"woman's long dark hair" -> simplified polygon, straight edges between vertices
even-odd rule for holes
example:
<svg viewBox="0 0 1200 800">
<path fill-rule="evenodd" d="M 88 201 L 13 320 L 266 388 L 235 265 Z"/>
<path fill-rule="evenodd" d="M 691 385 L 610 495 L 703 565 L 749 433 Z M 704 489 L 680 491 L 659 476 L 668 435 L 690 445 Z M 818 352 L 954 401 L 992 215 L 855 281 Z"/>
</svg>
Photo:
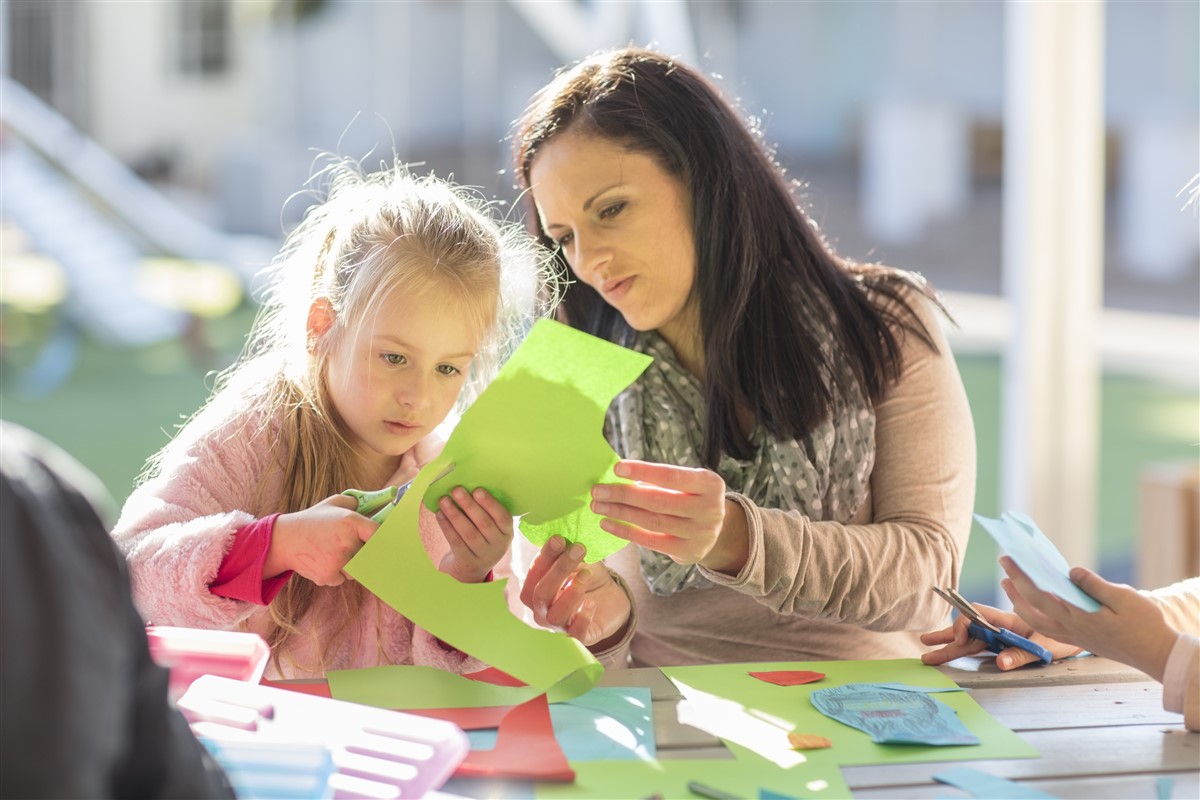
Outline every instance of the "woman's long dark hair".
<svg viewBox="0 0 1200 800">
<path fill-rule="evenodd" d="M 738 425 L 737 406 L 742 403 L 771 434 L 779 438 L 802 438 L 833 412 L 836 394 L 853 388 L 837 385 L 834 359 L 848 359 L 865 395 L 876 401 L 901 370 L 897 331 L 911 331 L 932 348 L 934 341 L 902 296 L 906 274 L 882 266 L 851 263 L 836 255 L 794 198 L 792 186 L 759 135 L 701 74 L 654 51 L 629 48 L 596 55 L 561 73 L 535 96 L 518 124 L 513 145 L 517 175 L 528 190 L 532 165 L 540 147 L 566 131 L 597 136 L 650 156 L 687 186 L 692 202 L 707 414 L 701 458 L 713 468 L 723 452 L 742 459 L 751 456 L 750 442 Z M 634 334 L 619 313 L 589 286 L 575 281 L 566 293 L 559 312 L 571 326 L 625 345 Z M 554 245 L 540 228 L 531 192 L 524 192 L 527 226 L 549 246 Z M 822 352 L 819 334 L 830 322 L 833 318 L 834 352 Z M 906 281 L 932 297 L 922 282 Z M 569 269 L 560 253 L 559 266 Z"/>
</svg>

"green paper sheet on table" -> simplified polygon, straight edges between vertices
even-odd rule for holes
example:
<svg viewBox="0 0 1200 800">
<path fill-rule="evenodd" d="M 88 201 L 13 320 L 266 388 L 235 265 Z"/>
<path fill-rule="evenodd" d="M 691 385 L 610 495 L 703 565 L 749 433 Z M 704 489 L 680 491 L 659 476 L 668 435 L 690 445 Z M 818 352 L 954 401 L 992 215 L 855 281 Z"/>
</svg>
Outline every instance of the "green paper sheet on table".
<svg viewBox="0 0 1200 800">
<path fill-rule="evenodd" d="M 817 767 L 804 764 L 788 770 L 744 754 L 736 759 L 665 759 L 646 761 L 607 761 L 571 762 L 576 775 L 574 783 L 535 782 L 535 797 L 539 800 L 578 798 L 643 798 L 657 796 L 667 800 L 682 798 L 693 800 L 698 796 L 687 788 L 688 782 L 696 782 L 739 798 L 759 798 L 763 791 L 795 798 L 847 798 L 850 792 L 836 765 Z"/>
<path fill-rule="evenodd" d="M 840 766 L 895 763 L 1037 757 L 1035 749 L 981 708 L 968 692 L 940 692 L 929 695 L 956 711 L 959 720 L 981 740 L 979 745 L 950 746 L 882 745 L 873 743 L 869 735 L 827 717 L 813 707 L 809 698 L 814 690 L 853 683 L 898 683 L 935 688 L 954 687 L 954 682 L 935 668 L 924 665 L 917 659 L 796 662 L 665 667 L 660 670 L 677 685 L 740 703 L 754 716 L 770 718 L 792 726 L 795 732 L 825 736 L 833 742 L 831 749 L 804 751 L 810 763 L 824 763 L 827 758 Z M 823 681 L 795 686 L 778 686 L 753 678 L 748 671 L 791 670 L 800 669 L 818 670 L 827 674 Z M 686 698 L 689 692 L 681 687 Z"/>
<path fill-rule="evenodd" d="M 424 501 L 431 512 L 436 512 L 438 500 L 456 486 L 486 488 L 516 516 L 521 515 L 520 528 L 527 539 L 539 546 L 557 532 L 570 542 L 582 542 L 587 548 L 586 561 L 593 562 L 612 554 L 627 543 L 599 528 L 600 517 L 589 510 L 591 487 L 596 483 L 621 482 L 611 471 L 619 459 L 603 436 L 604 415 L 613 398 L 644 371 L 653 359 L 549 320 L 539 321 L 489 386 L 462 416 L 437 463 L 454 465 L 453 472 L 434 482 Z"/>
<path fill-rule="evenodd" d="M 618 549 L 593 534 L 624 543 L 600 530 L 593 514 L 592 531 L 583 523 L 590 486 L 610 474 L 617 458 L 602 436 L 603 416 L 612 398 L 643 372 L 650 358 L 544 319 L 537 324 L 494 381 L 464 415 L 440 456 L 424 468 L 400 502 L 358 554 L 345 567 L 346 572 L 387 604 L 442 641 L 528 684 L 535 694 L 551 690 L 551 700 L 578 696 L 592 687 L 604 670 L 582 644 L 566 635 L 530 627 L 509 612 L 504 593 L 505 581 L 466 585 L 435 569 L 419 539 L 418 522 L 421 499 L 441 496 L 429 487 L 455 464 L 447 479 L 438 483 L 443 494 L 454 486 L 485 486 L 516 514 L 527 513 L 535 523 L 552 526 L 573 515 L 578 536 L 588 535 L 589 553 Z M 387 686 L 375 673 L 352 684 L 366 696 Z M 358 701 L 394 708 L 398 706 L 359 697 Z M 344 672 L 336 683 L 346 684 Z"/>
</svg>

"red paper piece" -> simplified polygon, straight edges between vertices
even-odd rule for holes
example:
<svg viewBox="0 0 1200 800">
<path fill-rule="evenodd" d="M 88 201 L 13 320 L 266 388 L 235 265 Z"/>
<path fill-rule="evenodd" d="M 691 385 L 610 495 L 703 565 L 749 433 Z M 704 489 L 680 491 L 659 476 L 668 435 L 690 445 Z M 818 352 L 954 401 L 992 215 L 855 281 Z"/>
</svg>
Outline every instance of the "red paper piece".
<svg viewBox="0 0 1200 800">
<path fill-rule="evenodd" d="M 520 680 L 515 678 L 500 670 L 493 667 L 488 667 L 472 673 L 463 673 L 462 677 L 481 682 L 502 686 L 519 687 L 527 685 Z"/>
<path fill-rule="evenodd" d="M 454 773 L 454 777 L 488 777 L 527 778 L 539 780 L 569 782 L 574 781 L 575 775 L 554 735 L 546 695 L 543 694 L 512 709 L 500 723 L 495 749 L 490 750 L 472 751 Z"/>
<path fill-rule="evenodd" d="M 823 673 L 799 670 L 786 670 L 784 671 L 750 672 L 748 674 L 761 680 L 781 686 L 788 686 L 805 684 L 821 680 L 827 676 Z"/>
</svg>

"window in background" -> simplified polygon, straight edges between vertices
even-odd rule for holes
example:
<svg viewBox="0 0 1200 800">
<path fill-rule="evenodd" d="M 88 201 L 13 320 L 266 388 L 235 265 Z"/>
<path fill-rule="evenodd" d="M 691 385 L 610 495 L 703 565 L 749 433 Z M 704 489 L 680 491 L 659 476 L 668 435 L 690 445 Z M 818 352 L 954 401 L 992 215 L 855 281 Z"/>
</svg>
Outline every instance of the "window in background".
<svg viewBox="0 0 1200 800">
<path fill-rule="evenodd" d="M 180 65 L 181 71 L 186 75 L 209 76 L 221 75 L 228 69 L 230 60 L 230 20 L 231 0 L 192 0 L 179 5 L 181 30 Z"/>
</svg>

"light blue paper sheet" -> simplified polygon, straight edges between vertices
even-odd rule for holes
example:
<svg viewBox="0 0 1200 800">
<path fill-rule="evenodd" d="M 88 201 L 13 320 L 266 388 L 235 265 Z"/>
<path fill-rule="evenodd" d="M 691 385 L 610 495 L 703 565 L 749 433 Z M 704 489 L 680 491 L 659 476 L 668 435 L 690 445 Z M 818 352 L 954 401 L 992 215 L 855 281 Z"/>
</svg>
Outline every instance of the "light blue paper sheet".
<svg viewBox="0 0 1200 800">
<path fill-rule="evenodd" d="M 880 684 L 854 683 L 813 691 L 810 696 L 811 704 L 823 714 L 842 723 L 868 733 L 876 744 L 977 745 L 981 741 L 963 725 L 954 710 L 924 693 L 899 690 Z"/>
<path fill-rule="evenodd" d="M 652 715 L 651 691 L 647 688 L 633 687 L 597 687 L 567 702 L 550 704 L 549 709 L 555 736 L 569 761 L 624 760 L 654 760 L 656 752 Z M 466 731 L 473 750 L 486 750 L 495 748 L 497 728 Z"/>
<path fill-rule="evenodd" d="M 1029 786 L 967 767 L 956 767 L 932 775 L 934 780 L 959 788 L 974 797 L 986 800 L 1054 800 L 1055 796 L 1048 794 Z"/>
<path fill-rule="evenodd" d="M 975 518 L 983 528 L 997 543 L 1005 555 L 1010 556 L 1020 569 L 1043 591 L 1049 592 L 1086 611 L 1093 612 L 1100 609 L 1100 604 L 1071 581 L 1069 577 L 1070 565 L 1058 549 L 1040 530 L 1031 518 L 1018 512 L 1009 511 L 1003 513 L 999 520 L 975 514 Z"/>
</svg>

